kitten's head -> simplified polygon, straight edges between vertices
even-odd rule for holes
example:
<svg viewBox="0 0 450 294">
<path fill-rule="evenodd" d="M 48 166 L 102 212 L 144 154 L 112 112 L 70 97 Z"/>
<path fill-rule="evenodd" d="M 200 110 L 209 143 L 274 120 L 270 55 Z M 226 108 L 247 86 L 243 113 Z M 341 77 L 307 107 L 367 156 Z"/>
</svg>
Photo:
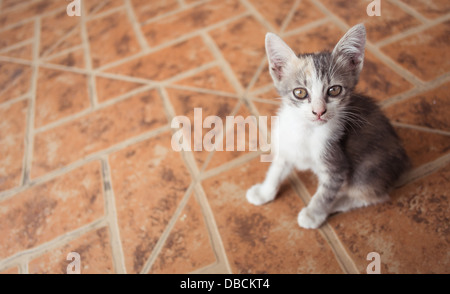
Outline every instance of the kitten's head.
<svg viewBox="0 0 450 294">
<path fill-rule="evenodd" d="M 266 34 L 266 50 L 269 62 L 269 68 L 275 87 L 288 105 L 298 108 L 299 114 L 314 123 L 322 124 L 336 117 L 341 109 L 346 105 L 348 98 L 354 89 L 358 81 L 360 72 L 363 66 L 366 32 L 363 23 L 351 28 L 339 41 L 331 53 L 325 52 L 296 55 L 288 45 L 275 34 L 270 33 Z"/>
</svg>

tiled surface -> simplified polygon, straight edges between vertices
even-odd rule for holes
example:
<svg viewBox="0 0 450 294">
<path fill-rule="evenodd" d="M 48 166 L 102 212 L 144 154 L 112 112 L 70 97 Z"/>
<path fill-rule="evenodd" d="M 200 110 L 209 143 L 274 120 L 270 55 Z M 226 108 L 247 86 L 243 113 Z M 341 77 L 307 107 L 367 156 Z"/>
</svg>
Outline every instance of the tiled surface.
<svg viewBox="0 0 450 294">
<path fill-rule="evenodd" d="M 82 273 L 366 273 L 367 254 L 375 251 L 381 255 L 381 273 L 450 273 L 449 242 L 450 141 L 449 100 L 450 71 L 449 52 L 450 8 L 448 1 L 382 0 L 381 17 L 367 17 L 366 8 L 371 1 L 288 0 L 266 1 L 240 0 L 157 0 L 153 1 L 131 0 L 85 1 L 80 18 L 66 15 L 67 0 L 0 0 L 0 273 L 65 273 L 70 262 L 66 257 L 71 251 L 80 253 Z M 264 36 L 267 31 L 278 32 L 298 53 L 330 49 L 350 26 L 360 22 L 366 23 L 368 35 L 365 64 L 358 89 L 378 100 L 400 136 L 413 163 L 413 169 L 391 193 L 392 200 L 385 204 L 335 215 L 320 230 L 305 230 L 298 227 L 295 216 L 315 192 L 318 180 L 309 172 L 297 172 L 282 186 L 279 197 L 272 203 L 261 207 L 253 207 L 245 201 L 245 190 L 263 179 L 269 164 L 260 162 L 259 153 L 248 150 L 254 143 L 245 137 L 245 151 L 215 151 L 175 152 L 171 145 L 173 116 L 184 115 L 193 122 L 194 108 L 202 109 L 203 118 L 214 114 L 225 122 L 227 116 L 275 115 L 279 104 L 268 73 L 264 47 Z M 246 133 L 237 127 L 226 129 L 225 124 L 216 137 L 224 148 L 234 146 L 226 139 Z M 191 143 L 195 146 L 195 125 L 190 125 L 193 132 Z M 200 136 L 209 135 L 207 130 L 198 130 Z"/>
</svg>

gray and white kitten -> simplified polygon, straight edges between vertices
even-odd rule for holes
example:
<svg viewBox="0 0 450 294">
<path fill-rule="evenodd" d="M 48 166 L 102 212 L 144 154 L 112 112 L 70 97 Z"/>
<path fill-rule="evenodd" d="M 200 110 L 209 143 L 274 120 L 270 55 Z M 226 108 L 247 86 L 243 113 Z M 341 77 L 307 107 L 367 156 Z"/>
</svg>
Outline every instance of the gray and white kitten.
<svg viewBox="0 0 450 294">
<path fill-rule="evenodd" d="M 337 44 L 332 52 L 325 52 L 297 55 L 276 34 L 268 33 L 265 40 L 270 72 L 277 90 L 282 98 L 282 104 L 278 112 L 279 120 L 278 132 L 274 134 L 275 140 L 272 145 L 276 154 L 267 173 L 264 182 L 251 187 L 247 192 L 246 197 L 249 202 L 255 205 L 261 205 L 274 199 L 281 183 L 293 169 L 304 170 L 310 169 L 317 175 L 319 182 L 318 189 L 309 204 L 301 210 L 298 216 L 298 224 L 304 228 L 317 228 L 334 212 L 343 212 L 356 208 L 383 202 L 389 199 L 388 192 L 398 178 L 409 167 L 409 160 L 394 129 L 372 98 L 353 93 L 363 66 L 366 34 L 364 25 L 360 24 L 351 28 Z"/>
</svg>

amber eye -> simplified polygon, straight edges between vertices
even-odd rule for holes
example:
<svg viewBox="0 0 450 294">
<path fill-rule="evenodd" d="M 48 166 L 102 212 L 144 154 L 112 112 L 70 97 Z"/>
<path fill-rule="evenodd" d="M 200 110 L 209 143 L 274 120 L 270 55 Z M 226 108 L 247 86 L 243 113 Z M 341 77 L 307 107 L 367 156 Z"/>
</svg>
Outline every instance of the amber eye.
<svg viewBox="0 0 450 294">
<path fill-rule="evenodd" d="M 337 85 L 330 87 L 327 92 L 329 96 L 334 97 L 338 96 L 341 92 L 342 91 L 342 87 Z"/>
<path fill-rule="evenodd" d="M 306 89 L 302 88 L 297 88 L 293 90 L 293 93 L 296 98 L 301 99 L 305 99 L 308 95 L 308 93 Z"/>
</svg>

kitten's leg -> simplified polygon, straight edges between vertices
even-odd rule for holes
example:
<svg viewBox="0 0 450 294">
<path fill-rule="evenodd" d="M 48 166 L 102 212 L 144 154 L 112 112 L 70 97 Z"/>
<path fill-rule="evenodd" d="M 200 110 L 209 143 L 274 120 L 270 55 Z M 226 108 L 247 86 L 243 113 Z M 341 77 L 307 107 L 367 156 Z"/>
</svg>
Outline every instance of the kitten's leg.
<svg viewBox="0 0 450 294">
<path fill-rule="evenodd" d="M 275 199 L 276 194 L 278 191 L 280 185 L 287 176 L 288 176 L 293 167 L 284 160 L 276 157 L 270 166 L 265 179 L 263 183 L 254 185 L 247 191 L 246 196 L 247 200 L 252 204 L 257 205 L 261 205 L 266 203 Z"/>
<path fill-rule="evenodd" d="M 355 189 L 350 188 L 345 192 L 347 193 L 335 201 L 333 205 L 332 212 L 330 213 L 341 212 L 345 212 L 349 211 L 353 209 L 364 207 L 381 203 L 385 202 L 389 200 L 389 195 L 386 193 L 382 193 L 380 196 L 380 192 L 376 192 L 370 189 L 363 189 L 359 188 Z"/>
<path fill-rule="evenodd" d="M 318 189 L 308 205 L 299 212 L 298 219 L 298 223 L 301 227 L 309 229 L 313 229 L 317 228 L 325 221 L 329 214 L 333 212 L 333 205 L 342 194 L 338 193 L 345 179 L 338 177 L 332 179 L 330 178 L 321 181 Z"/>
</svg>

